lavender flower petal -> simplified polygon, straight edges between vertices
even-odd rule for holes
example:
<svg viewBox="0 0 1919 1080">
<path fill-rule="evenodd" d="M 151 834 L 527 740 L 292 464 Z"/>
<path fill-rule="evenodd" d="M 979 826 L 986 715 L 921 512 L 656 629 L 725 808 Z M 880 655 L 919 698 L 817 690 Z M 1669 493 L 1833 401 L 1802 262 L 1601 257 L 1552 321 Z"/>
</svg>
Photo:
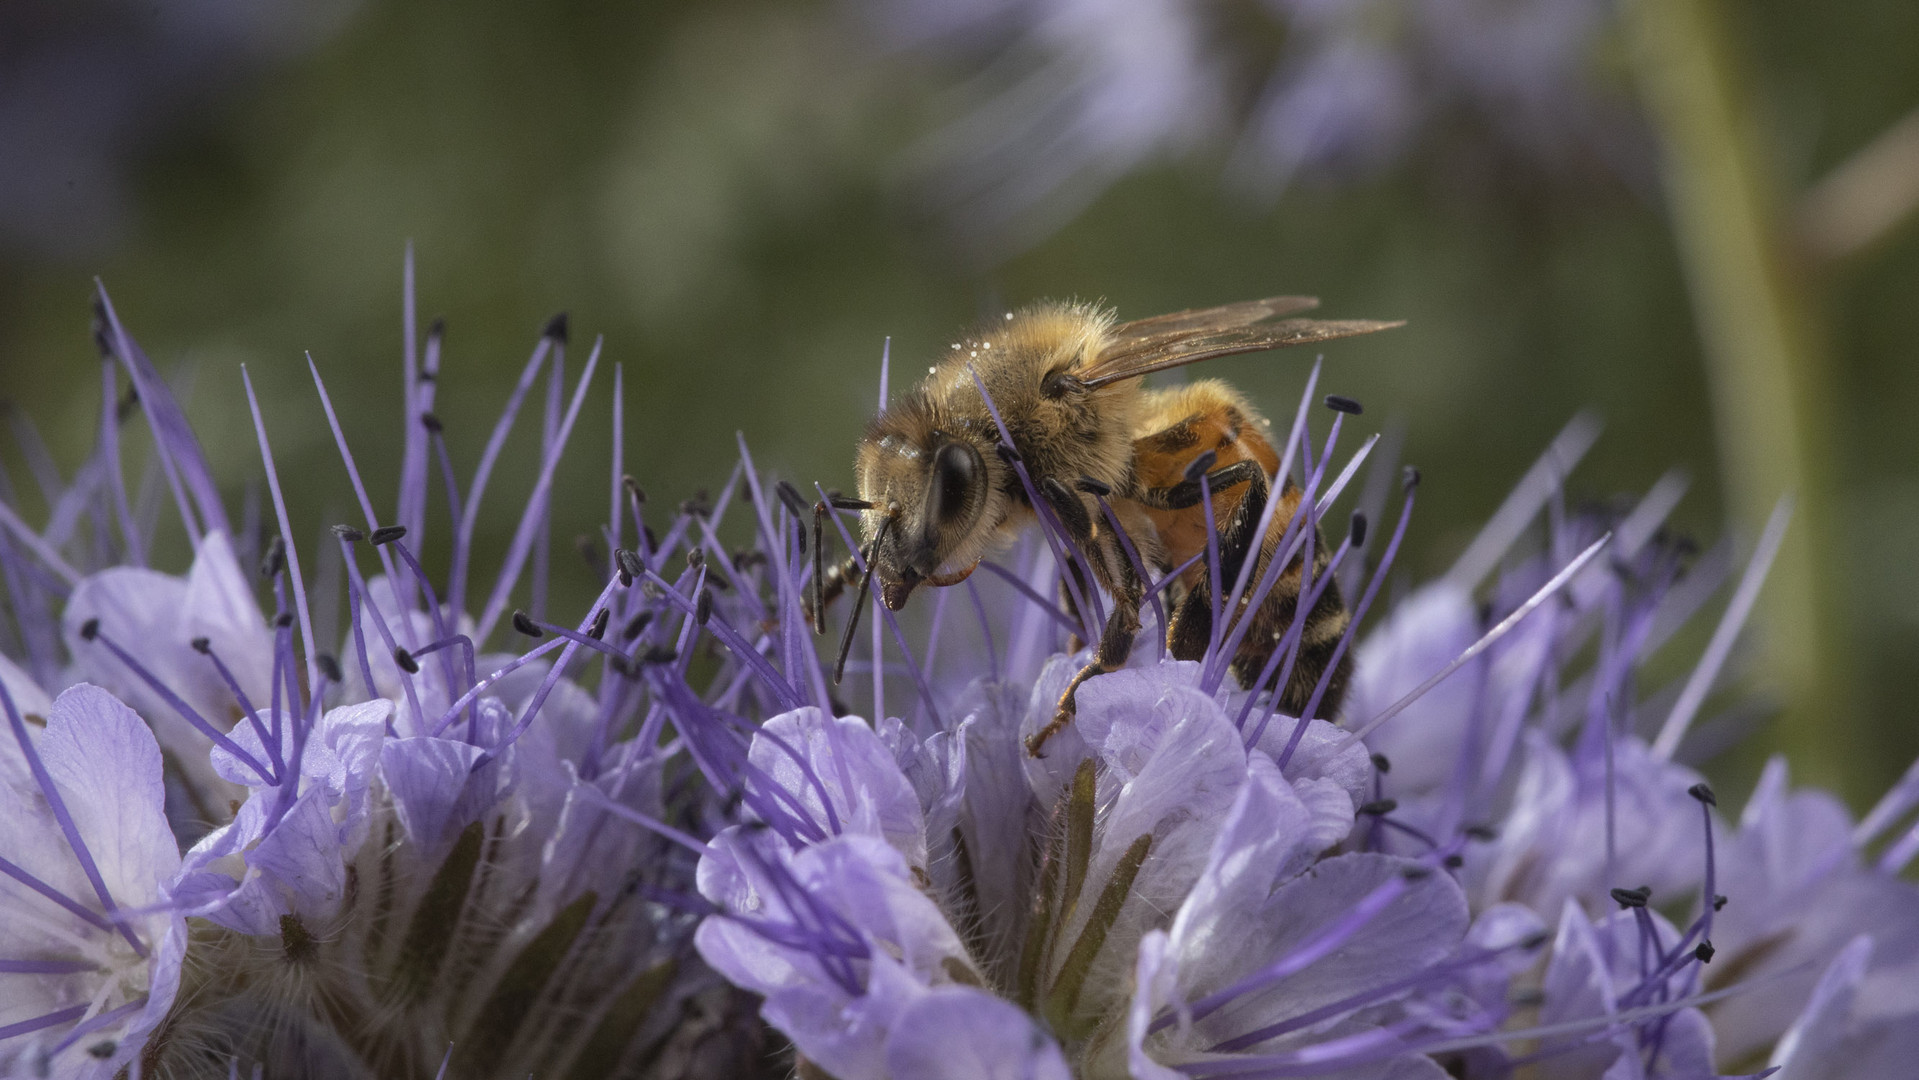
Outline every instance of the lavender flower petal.
<svg viewBox="0 0 1919 1080">
<path fill-rule="evenodd" d="M 885 1051 L 886 1068 L 893 1078 L 908 1077 L 922 1080 L 1071 1080 L 1072 1074 L 1058 1046 L 1019 1008 L 987 993 L 968 987 L 939 987 L 925 993 L 899 1015 Z"/>
<path fill-rule="evenodd" d="M 173 1003 L 185 944 L 184 922 L 162 906 L 164 886 L 179 867 L 178 849 L 165 816 L 160 750 L 146 724 L 126 706 L 98 687 L 80 684 L 54 701 L 45 729 L 33 738 L 40 760 L 116 907 L 142 913 L 125 915 L 128 934 L 78 917 L 12 877 L 0 877 L 0 904 L 9 913 L 0 922 L 0 956 L 12 960 L 82 959 L 88 966 L 68 974 L 0 974 L 0 1029 L 91 1002 L 117 1018 L 88 1035 L 88 1044 L 106 1046 L 106 1057 L 95 1057 L 79 1046 L 55 1049 L 70 1023 L 44 1028 L 38 1040 L 0 1039 L 0 1072 L 51 1070 L 63 1075 L 108 1077 L 127 1064 Z M 97 911 L 96 896 L 40 789 L 24 769 L 0 768 L 0 856 L 45 884 Z M 0 736 L 0 757 L 18 762 L 21 751 L 10 736 Z"/>
</svg>

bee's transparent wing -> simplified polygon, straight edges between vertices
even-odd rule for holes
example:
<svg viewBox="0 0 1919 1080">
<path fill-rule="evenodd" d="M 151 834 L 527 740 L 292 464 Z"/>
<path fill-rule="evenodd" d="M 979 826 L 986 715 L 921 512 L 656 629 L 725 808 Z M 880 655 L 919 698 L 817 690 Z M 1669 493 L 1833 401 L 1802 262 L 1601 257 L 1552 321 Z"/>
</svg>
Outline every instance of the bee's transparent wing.
<svg viewBox="0 0 1919 1080">
<path fill-rule="evenodd" d="M 1130 336 L 1123 332 L 1140 323 L 1124 324 L 1112 343 L 1085 368 L 1075 373 L 1084 385 L 1093 388 L 1163 370 L 1221 356 L 1304 345 L 1375 332 L 1403 325 L 1403 321 L 1290 319 L 1269 323 L 1208 324 L 1196 321 L 1210 312 L 1180 313 L 1194 323 L 1183 328 Z M 1232 305 L 1212 311 L 1241 313 L 1248 305 Z M 1259 301 L 1252 304 L 1270 304 L 1274 301 Z"/>
<path fill-rule="evenodd" d="M 1203 309 L 1190 309 L 1128 322 L 1114 328 L 1112 333 L 1116 341 L 1145 339 L 1198 330 L 1224 330 L 1307 311 L 1317 307 L 1320 301 L 1315 297 L 1293 296 L 1279 296 Z"/>
</svg>

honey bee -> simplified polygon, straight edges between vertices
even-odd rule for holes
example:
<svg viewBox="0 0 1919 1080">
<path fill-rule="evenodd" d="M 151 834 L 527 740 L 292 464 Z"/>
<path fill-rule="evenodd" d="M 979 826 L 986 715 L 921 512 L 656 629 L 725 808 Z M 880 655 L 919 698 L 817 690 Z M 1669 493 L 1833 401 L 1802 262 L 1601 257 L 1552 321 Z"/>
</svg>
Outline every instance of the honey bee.
<svg viewBox="0 0 1919 1080">
<path fill-rule="evenodd" d="M 1250 554 L 1258 550 L 1249 581 L 1260 581 L 1301 501 L 1301 491 L 1286 477 L 1265 536 L 1256 536 L 1280 462 L 1259 414 L 1227 383 L 1211 379 L 1164 389 L 1146 389 L 1139 376 L 1216 357 L 1322 342 L 1402 325 L 1397 322 L 1288 318 L 1318 305 L 1311 297 L 1276 297 L 1119 323 L 1111 312 L 1092 305 L 1047 303 L 1014 313 L 949 347 L 914 390 L 884 409 L 867 427 L 856 452 L 857 496 L 815 506 L 814 629 L 824 632 L 824 607 L 857 577 L 860 590 L 841 645 L 837 681 L 874 576 L 886 607 L 898 611 L 917 587 L 956 585 L 1036 518 L 1036 491 L 1113 603 L 1092 656 L 1062 694 L 1052 721 L 1026 742 L 1033 755 L 1074 716 L 1075 692 L 1086 679 L 1122 666 L 1140 629 L 1146 584 L 1112 523 L 1116 522 L 1142 565 L 1161 576 L 1190 563 L 1171 588 L 1166 630 L 1169 653 L 1178 660 L 1202 658 L 1213 637 L 1212 576 L 1202 556 L 1215 532 L 1221 581 L 1229 591 Z M 1328 680 L 1318 715 L 1337 712 L 1351 660 L 1325 672 L 1349 618 L 1336 586 L 1328 580 L 1303 625 L 1294 670 L 1280 693 L 1280 708 L 1302 712 L 1323 674 Z M 1304 555 L 1295 555 L 1256 610 L 1243 595 L 1236 618 L 1251 620 L 1230 668 L 1249 690 L 1295 619 Z M 834 508 L 861 511 L 861 557 L 828 569 L 820 552 L 820 520 Z M 1322 579 L 1330 558 L 1322 537 L 1313 544 L 1314 580 Z"/>
</svg>

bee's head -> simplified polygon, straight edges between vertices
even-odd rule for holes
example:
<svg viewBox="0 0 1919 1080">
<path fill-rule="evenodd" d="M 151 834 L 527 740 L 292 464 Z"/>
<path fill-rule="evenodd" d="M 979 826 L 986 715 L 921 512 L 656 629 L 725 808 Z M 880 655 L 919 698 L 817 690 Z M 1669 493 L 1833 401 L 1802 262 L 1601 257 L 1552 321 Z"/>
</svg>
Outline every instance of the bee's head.
<svg viewBox="0 0 1919 1080">
<path fill-rule="evenodd" d="M 883 603 L 898 611 L 919 583 L 950 584 L 977 563 L 992 532 L 988 512 L 998 460 L 959 424 L 940 424 L 930 405 L 916 395 L 888 410 L 871 425 L 860 446 L 857 465 L 861 497 L 873 505 L 861 517 L 866 544 L 873 550 L 874 571 Z"/>
</svg>

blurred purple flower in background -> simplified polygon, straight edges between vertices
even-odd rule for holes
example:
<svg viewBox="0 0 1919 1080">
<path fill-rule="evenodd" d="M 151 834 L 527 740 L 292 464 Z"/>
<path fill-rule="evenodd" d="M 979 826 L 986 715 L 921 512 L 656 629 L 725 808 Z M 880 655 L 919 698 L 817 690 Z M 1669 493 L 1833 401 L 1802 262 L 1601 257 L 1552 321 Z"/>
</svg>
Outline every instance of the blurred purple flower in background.
<svg viewBox="0 0 1919 1080">
<path fill-rule="evenodd" d="M 18 0 L 0 9 L 0 147 L 0 240 L 61 258 L 98 256 L 129 227 L 129 184 L 135 162 L 172 120 L 260 70 L 302 54 L 337 32 L 359 5 L 357 0 L 267 0 L 192 0 L 186 3 L 143 4 L 120 0 L 63 3 L 58 0 Z"/>
<path fill-rule="evenodd" d="M 1135 3 L 1104 0 L 866 0 L 859 8 L 884 41 L 911 54 L 945 62 L 958 71 L 956 117 L 923 146 L 918 165 L 932 203 L 990 252 L 1030 244 L 1060 226 L 1121 176 L 1143 166 L 1204 152 L 1220 154 L 1233 186 L 1265 199 L 1298 180 L 1363 178 L 1402 158 L 1433 129 L 1469 127 L 1482 137 L 1465 141 L 1503 159 L 1561 171 L 1596 161 L 1636 181 L 1645 179 L 1647 157 L 1626 105 L 1612 92 L 1599 55 L 1609 9 L 1594 0 L 1270 0 L 1251 4 Z"/>
<path fill-rule="evenodd" d="M 624 472 L 617 368 L 607 517 L 582 549 L 602 588 L 578 619 L 547 618 L 551 483 L 598 368 L 598 346 L 568 389 L 565 320 L 548 325 L 466 485 L 457 482 L 434 406 L 443 379 L 440 328 L 409 350 L 397 508 L 386 520 L 371 502 L 316 370 L 313 379 L 359 501 L 359 522 L 330 529 L 309 585 L 258 401 L 252 401 L 276 532 L 228 524 L 197 439 L 102 295 L 98 333 L 106 374 L 98 452 L 65 482 L 41 457 L 48 524 L 34 529 L 12 496 L 0 509 L 7 733 L 0 745 L 0 898 L 17 916 L 0 929 L 0 1062 L 13 1072 L 65 1076 L 493 1076 L 727 1077 L 774 1074 L 868 1078 L 1062 1077 L 1630 1078 L 1904 1076 L 1919 1012 L 1919 889 L 1899 877 L 1919 851 L 1919 767 L 1858 825 L 1824 792 L 1791 790 L 1775 761 L 1734 825 L 1694 767 L 1739 734 L 1741 710 L 1703 717 L 1784 530 L 1783 506 L 1741 570 L 1725 542 L 1700 555 L 1661 529 L 1684 487 L 1668 477 L 1631 505 L 1568 510 L 1560 485 L 1597 434 L 1586 417 L 1573 421 L 1446 576 L 1405 596 L 1362 640 L 1359 629 L 1393 569 L 1418 491 L 1414 470 L 1376 564 L 1363 543 L 1392 486 L 1370 483 L 1325 573 L 1349 574 L 1355 618 L 1340 646 L 1358 658 L 1342 725 L 1296 719 L 1225 680 L 1226 664 L 1166 660 L 1154 607 L 1128 666 L 1082 686 L 1076 720 L 1036 759 L 1024 747 L 1079 664 L 1060 644 L 1093 635 L 1053 602 L 1063 569 L 1032 535 L 975 579 L 928 597 L 914 623 L 879 605 L 838 689 L 828 684 L 802 604 L 818 556 L 803 532 L 810 501 L 742 459 L 719 492 L 663 515 Z M 537 476 L 497 575 L 470 574 L 475 514 L 523 404 L 545 380 Z M 1321 439 L 1312 429 L 1317 368 L 1284 443 L 1302 492 L 1295 553 L 1364 468 L 1399 476 L 1374 437 L 1338 461 L 1341 414 Z M 1738 581 L 1702 657 L 1669 686 L 1640 686 L 1647 664 L 1721 586 Z M 130 509 L 170 498 L 195 555 L 184 578 L 148 568 L 154 528 Z M 152 430 L 151 466 L 128 492 L 117 370 Z M 432 479 L 451 523 L 445 575 L 422 566 Z M 345 592 L 347 628 L 319 634 Z"/>
</svg>

